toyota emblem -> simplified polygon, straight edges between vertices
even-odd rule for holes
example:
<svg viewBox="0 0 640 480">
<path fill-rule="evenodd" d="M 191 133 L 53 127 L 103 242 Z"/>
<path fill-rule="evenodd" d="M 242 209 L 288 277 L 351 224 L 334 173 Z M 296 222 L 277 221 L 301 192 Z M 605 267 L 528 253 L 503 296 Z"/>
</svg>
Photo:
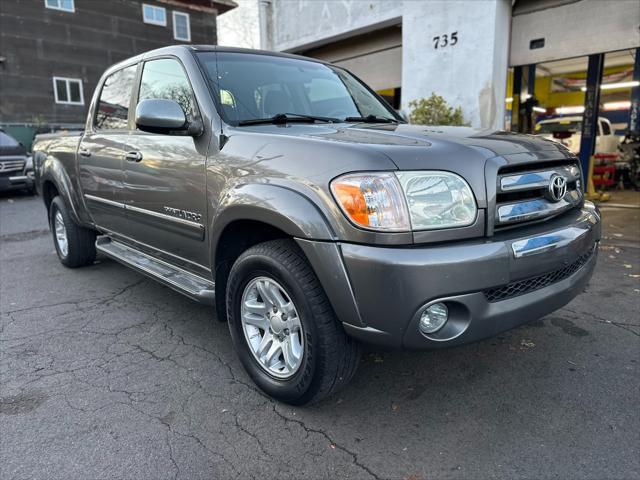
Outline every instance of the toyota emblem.
<svg viewBox="0 0 640 480">
<path fill-rule="evenodd" d="M 548 193 L 551 200 L 555 202 L 558 202 L 563 199 L 567 191 L 567 182 L 565 178 L 558 174 L 554 174 L 550 179 L 550 181 L 548 189 Z"/>
</svg>

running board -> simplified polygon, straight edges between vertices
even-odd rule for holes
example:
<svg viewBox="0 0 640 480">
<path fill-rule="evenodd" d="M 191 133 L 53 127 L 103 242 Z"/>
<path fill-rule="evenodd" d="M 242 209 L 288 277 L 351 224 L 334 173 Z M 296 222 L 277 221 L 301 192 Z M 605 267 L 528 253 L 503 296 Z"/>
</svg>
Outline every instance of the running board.
<svg viewBox="0 0 640 480">
<path fill-rule="evenodd" d="M 173 289 L 193 299 L 206 304 L 214 305 L 215 290 L 213 282 L 160 260 L 112 239 L 107 236 L 100 236 L 96 241 L 96 249 L 107 256 L 143 274 L 148 276 Z"/>
</svg>

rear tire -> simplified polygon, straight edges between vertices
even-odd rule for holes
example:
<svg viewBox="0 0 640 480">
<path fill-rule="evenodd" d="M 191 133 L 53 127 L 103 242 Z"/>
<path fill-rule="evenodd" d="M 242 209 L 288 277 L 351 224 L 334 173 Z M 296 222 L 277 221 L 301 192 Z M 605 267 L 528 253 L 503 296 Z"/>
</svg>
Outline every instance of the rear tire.
<svg viewBox="0 0 640 480">
<path fill-rule="evenodd" d="M 329 302 L 323 289 L 301 250 L 291 239 L 269 241 L 252 247 L 243 253 L 234 264 L 230 273 L 226 297 L 227 313 L 232 340 L 243 366 L 256 384 L 266 393 L 277 400 L 294 405 L 301 405 L 317 402 L 334 393 L 349 382 L 356 371 L 360 356 L 359 344 L 346 335 Z M 266 360 L 261 361 L 260 340 L 270 335 L 273 340 L 271 346 L 277 343 L 281 346 L 295 331 L 302 341 L 295 340 L 296 350 L 302 351 L 295 363 L 295 368 L 286 368 L 285 347 L 272 363 L 276 368 L 265 365 Z M 267 284 L 276 289 L 276 294 L 288 307 L 281 308 L 282 313 L 288 312 L 290 318 L 282 317 L 286 323 L 274 323 L 273 317 L 281 314 L 271 313 L 275 302 L 269 303 L 262 292 L 256 297 L 256 282 L 262 282 L 262 291 Z M 265 311 L 263 327 L 253 327 L 246 319 L 248 293 L 253 309 L 260 312 Z M 260 313 L 251 313 L 256 324 L 263 321 Z"/>
<path fill-rule="evenodd" d="M 54 243 L 57 254 L 61 263 L 67 267 L 72 268 L 93 264 L 96 257 L 96 250 L 95 246 L 96 236 L 96 232 L 78 225 L 74 222 L 70 215 L 67 207 L 60 196 L 56 196 L 52 201 L 49 211 L 49 218 L 51 230 L 53 234 Z"/>
</svg>

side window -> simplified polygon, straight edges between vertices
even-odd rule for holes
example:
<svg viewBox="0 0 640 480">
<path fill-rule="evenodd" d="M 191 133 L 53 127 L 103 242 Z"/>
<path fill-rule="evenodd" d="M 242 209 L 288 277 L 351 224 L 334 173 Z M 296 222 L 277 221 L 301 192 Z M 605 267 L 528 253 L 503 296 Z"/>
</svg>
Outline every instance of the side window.
<svg viewBox="0 0 640 480">
<path fill-rule="evenodd" d="M 609 123 L 605 122 L 606 121 L 601 121 L 602 133 L 604 135 L 611 135 L 611 131 Z"/>
<path fill-rule="evenodd" d="M 135 80 L 137 66 L 134 65 L 115 72 L 108 77 L 103 85 L 98 104 L 94 121 L 94 128 L 101 130 L 126 130 L 128 127 L 128 114 L 131 96 Z"/>
<path fill-rule="evenodd" d="M 160 59 L 148 61 L 144 64 L 138 101 L 149 99 L 163 99 L 174 100 L 183 108 L 187 120 L 191 122 L 197 114 L 194 98 L 187 76 L 181 64 L 176 59 Z"/>
<path fill-rule="evenodd" d="M 181 12 L 173 11 L 173 25 L 174 39 L 189 42 L 191 41 L 190 22 L 190 18 L 189 14 Z"/>
</svg>

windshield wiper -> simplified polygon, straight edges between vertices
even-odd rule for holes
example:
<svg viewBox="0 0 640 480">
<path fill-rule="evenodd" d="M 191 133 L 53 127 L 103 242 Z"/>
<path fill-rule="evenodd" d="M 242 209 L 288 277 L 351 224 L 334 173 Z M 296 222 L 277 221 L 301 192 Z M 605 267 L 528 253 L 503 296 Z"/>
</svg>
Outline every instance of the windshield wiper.
<svg viewBox="0 0 640 480">
<path fill-rule="evenodd" d="M 359 117 L 355 116 L 351 117 L 347 117 L 343 120 L 346 122 L 352 122 L 375 123 L 399 123 L 399 121 L 395 119 L 384 117 L 380 117 L 373 115 L 368 115 L 364 117 Z"/>
<path fill-rule="evenodd" d="M 247 125 L 266 124 L 272 123 L 273 124 L 282 124 L 290 122 L 313 122 L 318 121 L 330 123 L 341 122 L 338 118 L 325 117 L 293 113 L 280 113 L 268 118 L 260 118 L 244 120 L 238 122 L 239 126 Z"/>
</svg>

